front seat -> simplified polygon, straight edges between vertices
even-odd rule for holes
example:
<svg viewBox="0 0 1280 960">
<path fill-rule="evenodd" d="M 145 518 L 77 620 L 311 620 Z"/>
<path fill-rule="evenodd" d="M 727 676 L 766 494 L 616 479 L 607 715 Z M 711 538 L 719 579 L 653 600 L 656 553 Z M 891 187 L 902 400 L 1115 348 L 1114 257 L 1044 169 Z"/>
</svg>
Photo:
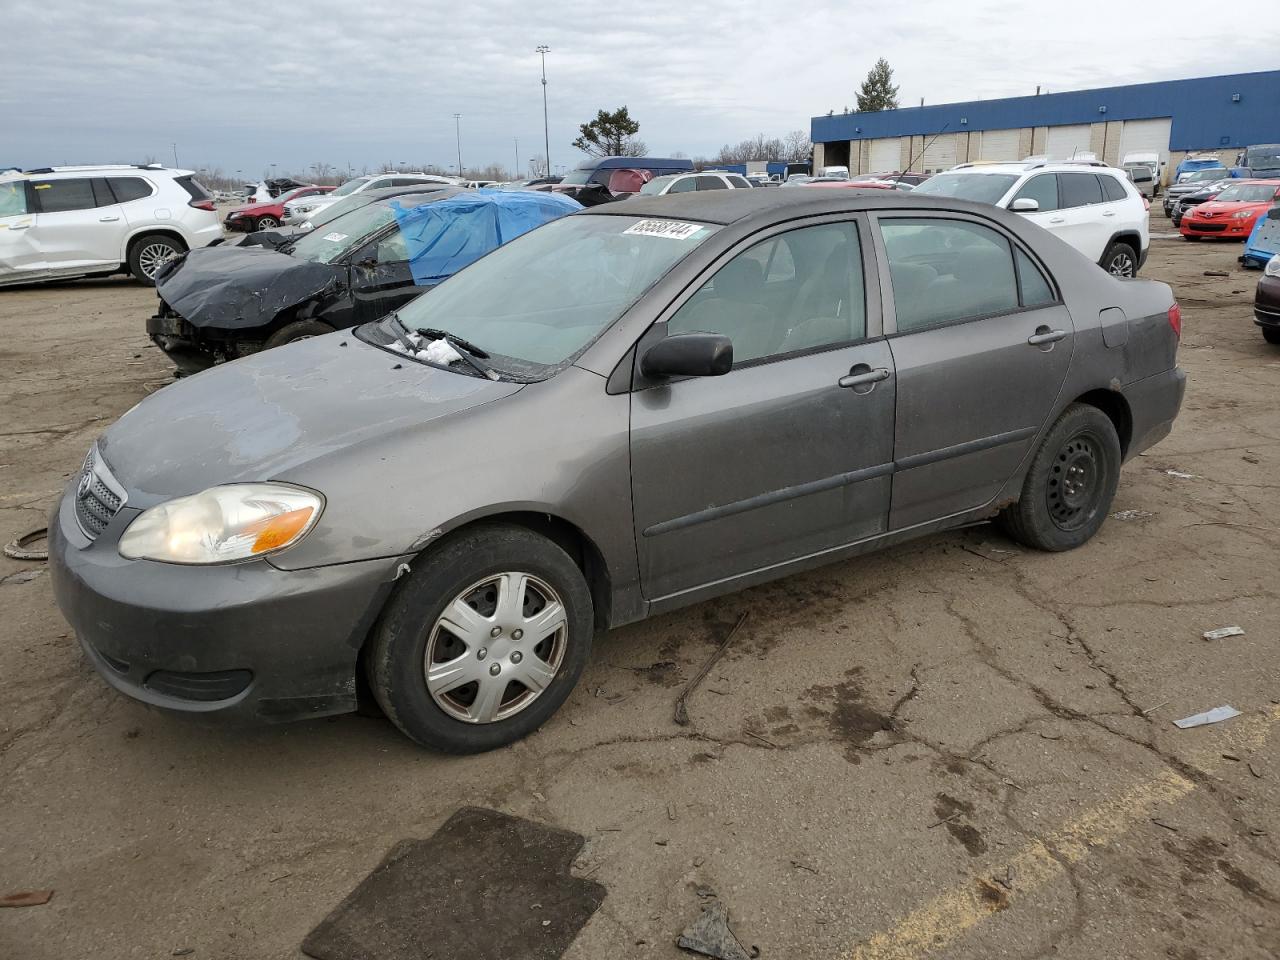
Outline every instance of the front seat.
<svg viewBox="0 0 1280 960">
<path fill-rule="evenodd" d="M 756 260 L 740 255 L 724 266 L 713 278 L 710 297 L 691 304 L 672 319 L 671 332 L 706 332 L 724 334 L 733 344 L 735 364 L 769 355 L 775 352 L 778 342 L 769 311 L 761 302 L 764 282 L 762 265 Z"/>
</svg>

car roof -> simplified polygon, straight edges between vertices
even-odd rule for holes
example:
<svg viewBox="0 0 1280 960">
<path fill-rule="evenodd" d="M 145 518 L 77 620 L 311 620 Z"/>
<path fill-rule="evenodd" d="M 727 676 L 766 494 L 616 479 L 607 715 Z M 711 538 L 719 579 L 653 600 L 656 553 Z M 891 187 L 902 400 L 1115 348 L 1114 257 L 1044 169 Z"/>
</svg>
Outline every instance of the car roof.
<svg viewBox="0 0 1280 960">
<path fill-rule="evenodd" d="M 733 190 L 677 193 L 660 196 L 637 194 L 623 201 L 589 207 L 576 216 L 605 215 L 647 217 L 670 219 L 684 218 L 707 223 L 726 225 L 754 219 L 770 222 L 801 216 L 880 209 L 959 210 L 975 212 L 990 217 L 994 208 L 989 205 L 952 198 L 873 188 L 850 188 L 841 190 Z"/>
<path fill-rule="evenodd" d="M 55 177 L 61 175 L 75 176 L 90 173 L 126 173 L 137 174 L 141 172 L 170 175 L 175 177 L 192 175 L 196 171 L 164 167 L 158 164 L 98 164 L 96 165 L 82 165 L 33 168 L 21 171 L 13 170 L 4 171 L 3 176 L 8 179 L 15 179 L 21 177 Z"/>
</svg>

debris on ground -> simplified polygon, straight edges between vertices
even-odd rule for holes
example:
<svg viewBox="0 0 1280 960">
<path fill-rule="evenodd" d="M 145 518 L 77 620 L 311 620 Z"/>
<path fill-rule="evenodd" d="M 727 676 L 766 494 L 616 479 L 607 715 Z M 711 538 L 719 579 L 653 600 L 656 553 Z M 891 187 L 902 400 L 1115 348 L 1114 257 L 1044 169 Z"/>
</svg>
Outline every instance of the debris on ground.
<svg viewBox="0 0 1280 960">
<path fill-rule="evenodd" d="M 21 584 L 29 582 L 35 579 L 41 574 L 41 570 L 23 570 L 0 578 L 0 584 Z"/>
<path fill-rule="evenodd" d="M 718 960 L 752 960 L 760 955 L 757 947 L 746 949 L 730 929 L 728 910 L 722 902 L 715 900 L 705 907 L 697 918 L 678 938 L 677 947 Z"/>
<path fill-rule="evenodd" d="M 674 712 L 674 722 L 681 726 L 689 726 L 689 720 L 687 710 L 687 701 L 691 695 L 724 653 L 730 643 L 748 617 L 748 613 L 744 612 L 722 642 L 691 681 L 686 686 L 677 699 Z"/>
<path fill-rule="evenodd" d="M 1232 637 L 1243 636 L 1246 632 L 1239 626 L 1234 625 L 1205 631 L 1202 635 L 1205 640 L 1220 640 Z"/>
<path fill-rule="evenodd" d="M 17 908 L 43 905 L 49 902 L 54 894 L 54 889 L 38 890 L 17 892 L 0 896 L 0 907 L 8 907 Z"/>
<path fill-rule="evenodd" d="M 1178 728 L 1185 729 L 1221 722 L 1242 715 L 1240 711 L 1228 705 L 1224 705 L 1183 719 L 1173 721 Z"/>
<path fill-rule="evenodd" d="M 40 528 L 18 537 L 4 546 L 3 551 L 6 557 L 17 560 L 48 560 L 47 541 L 44 547 L 33 547 L 34 544 L 47 540 L 47 528 Z"/>
<path fill-rule="evenodd" d="M 1259 464 L 1260 460 L 1257 456 L 1250 453 L 1246 453 L 1240 458 L 1244 461 L 1253 464 Z"/>
<path fill-rule="evenodd" d="M 1181 479 L 1197 479 L 1197 476 L 1192 474 L 1172 469 L 1165 469 L 1164 473 L 1169 476 Z"/>
<path fill-rule="evenodd" d="M 1226 271 L 1212 270 L 1207 270 L 1202 273 L 1207 277 L 1229 277 L 1230 273 Z"/>
<path fill-rule="evenodd" d="M 1133 509 L 1126 509 L 1111 514 L 1111 518 L 1118 521 L 1129 521 L 1149 519 L 1155 515 L 1152 512 L 1143 510 Z"/>
</svg>

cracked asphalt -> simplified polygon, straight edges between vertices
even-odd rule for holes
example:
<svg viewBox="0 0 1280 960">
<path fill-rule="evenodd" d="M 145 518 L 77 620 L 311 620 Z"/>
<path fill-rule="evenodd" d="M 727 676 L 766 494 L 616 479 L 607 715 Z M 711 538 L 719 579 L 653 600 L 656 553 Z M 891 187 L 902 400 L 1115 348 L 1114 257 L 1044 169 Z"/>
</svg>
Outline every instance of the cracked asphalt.
<svg viewBox="0 0 1280 960">
<path fill-rule="evenodd" d="M 684 956 L 673 943 L 710 889 L 728 906 L 736 934 L 767 958 L 1255 958 L 1280 956 L 1280 504 L 1280 350 L 1265 345 L 1250 320 L 1255 274 L 1238 269 L 1238 247 L 1156 239 L 1144 276 L 1172 283 L 1185 313 L 1180 361 L 1191 378 L 1183 413 L 1171 437 L 1124 468 L 1113 516 L 1090 545 L 1063 556 L 1027 552 L 985 525 L 928 539 L 716 600 L 601 637 L 580 688 L 548 726 L 526 741 L 483 757 L 445 758 L 417 750 L 380 718 L 357 716 L 277 728 L 225 730 L 158 715 L 109 691 L 87 666 L 54 605 L 41 563 L 0 561 L 0 892 L 53 888 L 49 904 L 0 911 L 0 956 L 17 960 L 76 957 L 298 958 L 301 939 L 400 839 L 426 837 L 462 805 L 485 806 L 579 832 L 588 839 L 573 869 L 607 886 L 608 896 L 565 955 L 569 959 Z M 0 291 L 0 540 L 40 527 L 61 486 L 107 423 L 168 379 L 168 368 L 143 333 L 154 295 L 122 279 Z M 689 703 L 690 727 L 673 724 L 674 699 L 744 612 L 748 619 Z M 1244 715 L 1213 727 L 1179 731 L 1170 721 L 1228 703 Z M 1238 623 L 1245 636 L 1205 642 L 1203 631 Z"/>
</svg>

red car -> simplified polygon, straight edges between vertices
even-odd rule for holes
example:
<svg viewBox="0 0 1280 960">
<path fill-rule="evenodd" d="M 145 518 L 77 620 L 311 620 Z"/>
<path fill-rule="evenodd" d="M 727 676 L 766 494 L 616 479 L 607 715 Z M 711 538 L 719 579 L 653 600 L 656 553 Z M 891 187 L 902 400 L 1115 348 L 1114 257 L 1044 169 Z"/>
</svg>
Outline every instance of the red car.
<svg viewBox="0 0 1280 960">
<path fill-rule="evenodd" d="M 285 202 L 296 198 L 327 193 L 335 189 L 335 186 L 304 186 L 283 193 L 269 202 L 256 203 L 241 208 L 230 213 L 224 222 L 225 229 L 242 232 L 251 232 L 277 228 L 282 222 Z"/>
<path fill-rule="evenodd" d="M 830 188 L 883 189 L 894 189 L 894 184 L 883 180 L 873 179 L 831 179 L 819 178 L 808 182 L 802 185 L 807 187 Z"/>
<path fill-rule="evenodd" d="M 1183 215 L 1179 229 L 1184 238 L 1192 240 L 1208 237 L 1242 240 L 1248 237 L 1257 221 L 1280 197 L 1280 180 L 1256 180 L 1242 179 L 1221 190 L 1215 198 L 1193 207 Z"/>
</svg>

